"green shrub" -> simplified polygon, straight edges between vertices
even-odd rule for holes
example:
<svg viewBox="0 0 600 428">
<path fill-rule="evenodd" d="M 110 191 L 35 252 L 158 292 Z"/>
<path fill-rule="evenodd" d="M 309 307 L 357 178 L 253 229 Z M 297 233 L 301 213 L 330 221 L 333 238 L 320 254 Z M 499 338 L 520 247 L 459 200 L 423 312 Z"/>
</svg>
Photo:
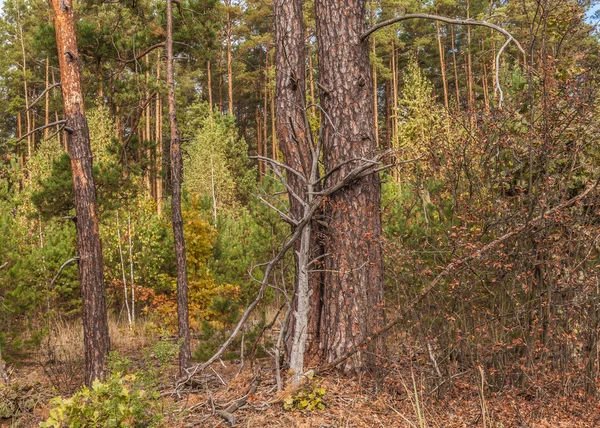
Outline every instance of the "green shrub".
<svg viewBox="0 0 600 428">
<path fill-rule="evenodd" d="M 126 427 L 130 428 L 139 427 L 151 427 L 164 426 L 163 421 L 165 402 L 161 399 L 158 386 L 160 379 L 164 372 L 163 368 L 175 354 L 177 348 L 176 344 L 161 341 L 154 345 L 150 352 L 145 353 L 145 367 L 151 368 L 126 374 L 131 365 L 131 361 L 114 353 L 110 356 L 109 366 L 110 376 L 104 383 L 98 380 L 94 381 L 91 388 L 84 387 L 70 398 L 57 397 L 51 400 L 53 407 L 50 411 L 50 417 L 39 426 L 49 428 L 59 428 L 65 426 L 76 428 L 93 427 Z"/>
</svg>

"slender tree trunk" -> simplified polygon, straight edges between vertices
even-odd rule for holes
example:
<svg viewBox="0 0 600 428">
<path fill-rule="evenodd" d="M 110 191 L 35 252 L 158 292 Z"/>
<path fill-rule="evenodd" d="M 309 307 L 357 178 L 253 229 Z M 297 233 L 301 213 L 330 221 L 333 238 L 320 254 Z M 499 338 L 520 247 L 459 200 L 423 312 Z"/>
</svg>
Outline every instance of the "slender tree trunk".
<svg viewBox="0 0 600 428">
<path fill-rule="evenodd" d="M 186 370 L 191 364 L 190 333 L 188 313 L 188 286 L 186 260 L 181 201 L 182 155 L 181 157 L 180 140 L 176 115 L 175 89 L 173 64 L 174 60 L 173 53 L 173 21 L 172 8 L 173 0 L 167 0 L 166 47 L 167 62 L 166 67 L 166 77 L 168 89 L 169 123 L 170 121 L 171 173 L 172 201 L 171 206 L 177 269 L 177 302 L 178 324 L 178 335 L 181 342 L 179 360 L 181 377 L 186 374 Z"/>
<path fill-rule="evenodd" d="M 117 209 L 116 214 L 116 219 L 117 235 L 119 255 L 120 259 L 121 269 L 123 284 L 124 302 L 125 308 L 127 315 L 128 323 L 131 330 L 132 324 L 131 310 L 129 303 L 129 293 L 128 291 L 126 275 L 124 259 L 122 245 L 122 238 L 120 230 L 121 227 L 119 217 L 119 212 Z"/>
<path fill-rule="evenodd" d="M 232 61 L 231 34 L 231 18 L 229 9 L 231 4 L 231 0 L 226 0 L 225 4 L 227 8 L 226 27 L 227 54 L 227 64 L 228 86 L 228 109 L 229 115 L 233 115 L 233 84 Z"/>
<path fill-rule="evenodd" d="M 156 195 L 157 213 L 160 217 L 162 213 L 163 203 L 163 147 L 162 124 L 162 97 L 159 90 L 157 94 L 155 117 L 156 152 L 157 150 L 156 159 Z M 160 70 L 161 68 L 160 53 L 157 53 L 157 74 L 156 72 L 157 81 L 160 81 Z"/>
<path fill-rule="evenodd" d="M 471 37 L 471 26 L 467 26 L 467 72 L 468 106 L 469 116 L 472 118 L 474 114 L 474 98 L 473 79 L 472 60 Z M 470 4 L 469 0 L 467 0 L 466 6 L 467 8 L 467 19 L 470 19 Z"/>
<path fill-rule="evenodd" d="M 275 109 L 275 94 L 274 90 L 270 90 L 270 107 L 271 125 L 272 147 L 273 158 L 278 160 L 279 156 L 279 150 L 277 134 L 276 130 Z"/>
<path fill-rule="evenodd" d="M 306 52 L 302 14 L 302 0 L 275 0 L 274 7 L 276 42 L 276 96 L 275 101 L 277 134 L 283 156 L 286 164 L 300 172 L 309 180 L 316 180 L 311 175 L 313 167 L 313 159 L 311 147 L 310 128 L 305 109 L 306 74 L 305 65 Z M 302 373 L 307 363 L 316 364 L 320 358 L 319 348 L 321 301 L 323 287 L 321 273 L 309 271 L 309 262 L 322 254 L 322 249 L 318 241 L 318 223 L 314 220 L 303 230 L 302 239 L 296 243 L 294 252 L 296 273 L 295 280 L 295 293 L 292 304 L 294 309 L 288 319 L 286 345 L 289 366 L 298 374 Z M 294 193 L 308 201 L 308 185 L 291 172 L 287 177 L 288 182 Z M 294 218 L 300 220 L 305 214 L 305 207 L 290 194 L 290 211 Z"/>
<path fill-rule="evenodd" d="M 221 57 L 219 60 L 219 72 L 218 70 L 219 78 L 218 86 L 219 104 L 219 110 L 222 115 L 223 111 L 223 87 L 222 89 L 223 83 L 223 53 L 221 49 Z"/>
<path fill-rule="evenodd" d="M 103 274 L 102 253 L 99 232 L 96 192 L 92 170 L 92 155 L 87 121 L 84 109 L 84 102 L 80 82 L 79 58 L 75 34 L 72 5 L 70 0 L 52 0 L 61 78 L 61 84 L 66 124 L 68 149 L 71 161 L 76 212 L 76 218 L 81 286 L 85 357 L 85 384 L 90 385 L 95 379 L 104 377 L 105 369 L 105 358 L 110 348 Z"/>
<path fill-rule="evenodd" d="M 460 95 L 459 88 L 458 69 L 456 56 L 455 43 L 455 35 L 454 30 L 452 26 L 450 26 L 451 32 L 451 44 L 453 60 L 453 65 L 455 85 L 457 111 L 460 112 Z"/>
<path fill-rule="evenodd" d="M 146 186 L 149 197 L 152 197 L 152 165 L 151 161 L 152 155 L 152 150 L 149 143 L 152 139 L 151 132 L 151 116 L 152 118 L 151 109 L 152 101 L 148 101 L 144 109 L 145 123 L 145 140 L 144 142 L 147 147 L 145 149 L 147 170 L 146 173 Z M 148 55 L 146 55 L 145 60 L 146 66 L 145 79 L 146 87 L 145 100 L 150 99 L 149 82 L 149 72 L 150 68 Z"/>
<path fill-rule="evenodd" d="M 383 265 L 381 241 L 382 228 L 380 207 L 381 189 L 379 175 L 370 175 L 331 195 L 325 215 L 329 222 L 325 242 L 326 263 L 324 305 L 321 323 L 321 347 L 326 361 L 330 362 L 364 339 L 383 324 Z M 357 158 L 368 158 L 376 153 L 377 147 L 373 131 L 373 100 L 368 42 L 360 42 L 360 34 L 366 30 L 366 0 L 315 0 L 315 10 L 321 83 L 328 93 L 322 93 L 323 107 L 331 120 L 322 121 L 325 171 L 330 171 L 341 163 Z M 344 363 L 344 370 L 351 370 L 375 367 L 376 356 L 384 350 L 383 338 L 378 338 L 370 343 L 367 352 L 359 354 Z M 351 162 L 332 173 L 327 186 L 337 182 L 357 164 Z"/>
<path fill-rule="evenodd" d="M 262 132 L 262 118 L 260 114 L 260 108 L 257 104 L 255 111 L 256 118 L 256 125 L 257 147 L 257 152 L 259 156 L 265 156 L 263 151 Z M 258 163 L 259 181 L 263 182 L 262 181 L 264 170 L 264 162 L 258 159 Z M 259 89 L 259 97 L 261 91 Z"/>
<path fill-rule="evenodd" d="M 487 65 L 484 59 L 483 64 L 483 80 L 482 84 L 484 96 L 484 103 L 486 112 L 489 111 L 489 95 L 488 80 Z"/>
<path fill-rule="evenodd" d="M 443 85 L 444 103 L 447 112 L 449 109 L 448 91 L 446 75 L 446 69 L 444 57 L 444 53 L 442 45 L 440 29 L 438 20 L 436 23 L 436 27 L 438 47 L 439 55 L 441 76 Z"/>
<path fill-rule="evenodd" d="M 317 118 L 317 110 L 316 105 L 317 101 L 315 95 L 314 72 L 313 57 L 310 41 L 308 45 L 309 46 L 308 51 L 308 73 L 310 86 L 311 106 L 311 111 L 313 118 Z"/>
<path fill-rule="evenodd" d="M 264 148 L 263 153 L 268 156 L 268 108 L 269 99 L 268 95 L 269 81 L 269 59 L 268 46 L 265 59 L 264 87 L 263 115 L 263 140 Z M 272 154 L 273 158 L 275 156 Z"/>
<path fill-rule="evenodd" d="M 47 139 L 48 135 L 50 129 L 48 128 L 49 120 L 49 90 L 48 92 L 49 84 L 49 59 L 47 56 L 46 61 L 45 84 L 45 91 L 46 89 L 45 98 L 45 119 L 44 140 Z"/>
<path fill-rule="evenodd" d="M 212 117 L 213 111 L 213 107 L 212 86 L 211 65 L 211 60 L 207 60 L 207 82 L 208 96 L 209 108 L 211 117 Z"/>
<path fill-rule="evenodd" d="M 29 98 L 27 76 L 27 70 L 26 53 L 23 34 L 19 5 L 15 1 L 15 5 L 17 14 L 19 34 L 19 38 L 21 46 L 22 60 L 23 82 L 24 91 L 25 109 L 26 107 L 25 115 L 27 128 L 25 132 L 29 133 L 34 129 L 31 125 L 31 113 L 29 109 Z M 33 134 L 27 136 L 27 161 L 32 157 Z"/>
<path fill-rule="evenodd" d="M 392 131 L 392 143 L 395 143 L 398 133 L 398 74 L 397 65 L 396 50 L 394 41 L 392 41 L 391 65 L 392 77 L 392 96 L 391 109 Z"/>
</svg>

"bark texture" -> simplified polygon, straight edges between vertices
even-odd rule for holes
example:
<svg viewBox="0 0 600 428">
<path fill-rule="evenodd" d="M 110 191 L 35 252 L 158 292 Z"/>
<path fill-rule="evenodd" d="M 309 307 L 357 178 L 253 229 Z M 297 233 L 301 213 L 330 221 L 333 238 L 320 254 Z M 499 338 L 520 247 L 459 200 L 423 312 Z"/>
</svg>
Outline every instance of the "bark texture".
<svg viewBox="0 0 600 428">
<path fill-rule="evenodd" d="M 383 267 L 381 242 L 380 177 L 376 174 L 361 179 L 333 194 L 328 202 L 325 217 L 328 221 L 327 236 L 325 241 L 326 265 L 323 311 L 321 321 L 321 344 L 326 362 L 332 361 L 360 342 L 383 324 Z M 373 91 L 368 42 L 361 42 L 360 36 L 366 29 L 366 0 L 315 0 L 315 7 L 322 106 L 327 115 L 322 120 L 325 171 L 330 171 L 343 162 L 349 162 L 335 171 L 328 179 L 326 186 L 332 186 L 361 161 L 348 161 L 373 157 L 378 148 L 373 131 Z M 383 351 L 383 340 L 379 338 L 370 343 L 366 352 L 361 352 L 345 362 L 345 371 L 374 367 L 376 354 Z"/>
<path fill-rule="evenodd" d="M 172 198 L 171 202 L 172 214 L 172 224 L 173 228 L 176 258 L 177 280 L 177 302 L 178 324 L 178 336 L 181 341 L 179 358 L 180 370 L 180 376 L 186 376 L 186 370 L 191 364 L 190 334 L 188 308 L 188 286 L 186 260 L 181 201 L 182 165 L 182 160 L 179 134 L 176 115 L 175 88 L 173 62 L 173 41 L 172 37 L 173 31 L 172 0 L 167 0 L 166 47 L 167 60 L 166 67 L 166 75 L 168 90 L 168 98 L 170 133 L 171 173 Z"/>
<path fill-rule="evenodd" d="M 79 58 L 75 34 L 72 5 L 70 0 L 52 0 L 61 78 L 61 84 L 67 135 L 67 146 L 71 161 L 76 213 L 76 220 L 82 300 L 82 312 L 84 331 L 85 365 L 85 384 L 90 385 L 95 379 L 104 377 L 105 367 L 105 358 L 109 351 L 110 346 L 107 316 L 101 244 L 100 240 L 95 187 L 92 172 L 92 156 L 89 133 L 80 81 Z"/>
<path fill-rule="evenodd" d="M 302 9 L 302 0 L 275 0 L 274 6 L 276 41 L 276 86 L 275 109 L 277 139 L 286 164 L 303 174 L 307 179 L 311 180 L 312 160 L 310 129 L 307 119 L 305 94 L 306 90 L 306 53 Z M 303 354 L 305 364 L 315 364 L 320 360 L 319 340 L 320 334 L 319 330 L 322 301 L 322 275 L 317 272 L 309 272 L 306 265 L 323 253 L 318 236 L 319 225 L 313 220 L 294 247 L 296 272 L 294 301 L 294 310 L 289 318 L 286 342 L 287 355 L 290 360 L 300 357 L 293 354 L 294 342 L 306 340 L 306 347 Z M 307 184 L 294 174 L 288 172 L 287 180 L 294 192 L 308 202 Z M 301 219 L 304 215 L 305 207 L 291 195 L 289 195 L 291 213 L 295 219 Z M 304 331 L 297 331 L 299 325 L 298 310 L 308 310 L 308 317 Z"/>
</svg>

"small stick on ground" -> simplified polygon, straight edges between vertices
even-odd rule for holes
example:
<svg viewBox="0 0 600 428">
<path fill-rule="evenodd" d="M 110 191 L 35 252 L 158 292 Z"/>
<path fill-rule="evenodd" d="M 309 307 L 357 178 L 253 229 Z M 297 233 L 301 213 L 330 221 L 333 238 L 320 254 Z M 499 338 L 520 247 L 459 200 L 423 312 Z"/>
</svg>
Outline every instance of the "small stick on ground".
<svg viewBox="0 0 600 428">
<path fill-rule="evenodd" d="M 259 381 L 255 378 L 248 393 L 242 397 L 232 402 L 226 409 L 217 411 L 217 414 L 227 421 L 230 426 L 234 426 L 237 421 L 233 413 L 246 404 L 249 396 L 255 393 L 257 389 Z"/>
</svg>

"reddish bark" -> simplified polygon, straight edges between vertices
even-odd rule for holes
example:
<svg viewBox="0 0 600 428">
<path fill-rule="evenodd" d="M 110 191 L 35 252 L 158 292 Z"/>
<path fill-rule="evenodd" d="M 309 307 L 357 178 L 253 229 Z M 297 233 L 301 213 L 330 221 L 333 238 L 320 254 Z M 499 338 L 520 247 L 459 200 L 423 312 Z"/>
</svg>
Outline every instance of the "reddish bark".
<svg viewBox="0 0 600 428">
<path fill-rule="evenodd" d="M 381 243 L 380 180 L 377 174 L 366 177 L 332 195 L 326 209 L 325 217 L 328 222 L 325 244 L 326 261 L 325 270 L 324 306 L 321 321 L 321 344 L 325 360 L 329 362 L 342 355 L 383 324 L 383 268 Z M 322 120 L 325 170 L 329 171 L 341 163 L 356 158 L 371 158 L 378 149 L 373 131 L 373 92 L 368 42 L 361 42 L 360 36 L 366 29 L 366 0 L 316 0 L 315 7 L 322 106 L 327 115 Z M 374 367 L 374 355 L 383 350 L 383 340 L 379 338 L 368 345 L 368 352 L 357 354 L 345 363 L 344 370 Z M 357 162 L 350 162 L 328 178 L 327 186 L 337 183 L 348 171 L 357 166 Z"/>
<path fill-rule="evenodd" d="M 89 133 L 80 81 L 79 58 L 75 33 L 72 5 L 70 0 L 52 0 L 61 79 L 61 84 L 67 135 L 67 147 L 71 162 L 74 191 L 79 258 L 79 271 L 81 283 L 83 325 L 84 330 L 85 366 L 85 383 L 89 386 L 95 379 L 104 377 L 105 367 L 105 358 L 110 348 L 106 304 L 101 244 L 100 240 L 95 187 L 92 172 L 92 156 Z"/>
</svg>

